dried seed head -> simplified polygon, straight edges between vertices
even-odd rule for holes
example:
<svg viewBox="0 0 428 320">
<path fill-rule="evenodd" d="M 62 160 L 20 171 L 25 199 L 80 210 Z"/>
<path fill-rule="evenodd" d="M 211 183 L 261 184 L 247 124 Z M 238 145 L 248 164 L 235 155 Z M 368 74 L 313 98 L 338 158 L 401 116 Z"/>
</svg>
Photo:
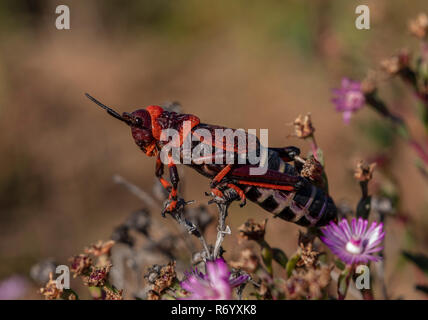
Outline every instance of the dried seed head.
<svg viewBox="0 0 428 320">
<path fill-rule="evenodd" d="M 112 266 L 113 265 L 106 265 L 108 266 L 96 267 L 92 267 L 91 271 L 89 275 L 84 277 L 83 280 L 84 280 L 84 284 L 88 286 L 93 286 L 100 287 L 104 286 L 106 282 L 108 279 L 109 273 Z"/>
<path fill-rule="evenodd" d="M 110 256 L 111 250 L 115 243 L 116 242 L 112 240 L 105 242 L 104 242 L 100 240 L 96 244 L 92 244 L 89 248 L 85 248 L 85 253 L 88 254 L 92 254 L 97 257 L 104 255 Z"/>
<path fill-rule="evenodd" d="M 92 261 L 90 257 L 88 255 L 84 254 L 80 254 L 72 257 L 68 260 L 71 262 L 71 270 L 74 274 L 74 277 L 76 277 L 83 274 L 83 273 L 87 272 L 92 265 Z"/>
<path fill-rule="evenodd" d="M 315 129 L 313 126 L 311 121 L 311 117 L 310 113 L 309 113 L 304 116 L 300 115 L 295 119 L 293 123 L 295 130 L 295 135 L 299 138 L 305 139 L 306 138 L 312 136 L 315 131 Z"/>
<path fill-rule="evenodd" d="M 299 246 L 303 244 L 303 246 L 307 246 L 309 243 L 313 243 L 314 239 L 315 241 L 316 235 L 312 232 L 305 232 L 299 231 L 298 240 L 298 244 Z"/>
<path fill-rule="evenodd" d="M 45 286 L 46 287 L 40 288 L 40 293 L 45 296 L 46 301 L 47 300 L 52 300 L 60 298 L 63 292 L 63 290 L 57 288 L 57 284 L 56 280 L 53 279 L 53 274 L 52 271 L 49 275 L 49 280 Z"/>
<path fill-rule="evenodd" d="M 392 76 L 397 74 L 401 71 L 409 66 L 410 59 L 410 55 L 408 51 L 404 49 L 397 55 L 387 58 L 381 61 L 381 66 L 383 70 L 387 73 Z"/>
<path fill-rule="evenodd" d="M 105 287 L 104 286 L 105 295 L 106 293 L 105 300 L 123 300 L 123 290 L 112 290 L 111 288 Z"/>
<path fill-rule="evenodd" d="M 262 300 L 272 300 L 272 295 L 269 289 L 269 288 L 265 282 L 262 282 L 260 285 L 258 292 Z"/>
<path fill-rule="evenodd" d="M 330 282 L 331 278 L 330 274 L 332 267 L 328 266 L 323 266 L 318 269 L 310 269 L 307 271 L 301 269 L 293 274 L 286 282 L 286 295 L 288 299 L 319 299 L 323 297 L 323 292 Z"/>
<path fill-rule="evenodd" d="M 416 18 L 409 21 L 408 30 L 409 28 L 410 33 L 419 39 L 423 40 L 427 36 L 428 32 L 428 16 L 424 13 L 420 13 Z"/>
<path fill-rule="evenodd" d="M 367 163 L 362 160 L 358 162 L 357 167 L 355 171 L 354 176 L 358 181 L 363 182 L 367 182 L 371 180 L 373 175 L 374 169 L 376 165 L 376 163 L 367 164 Z"/>
<path fill-rule="evenodd" d="M 241 269 L 247 272 L 248 273 L 253 273 L 259 268 L 260 264 L 259 258 L 258 257 L 253 251 L 249 249 L 246 249 L 241 252 L 240 260 L 232 262 L 231 261 L 230 265 L 232 268 Z"/>
<path fill-rule="evenodd" d="M 309 244 L 305 245 L 302 243 L 300 243 L 300 258 L 298 262 L 297 263 L 297 267 L 299 267 L 314 268 L 317 261 L 320 253 L 314 250 L 313 251 L 313 247 L 312 243 L 307 243 Z"/>
<path fill-rule="evenodd" d="M 155 265 L 149 268 L 147 273 L 146 273 L 145 277 L 152 286 L 152 290 L 156 292 L 159 296 L 166 289 L 172 286 L 176 278 L 176 273 L 175 269 L 176 265 L 175 261 L 163 266 Z"/>
<path fill-rule="evenodd" d="M 315 157 L 311 156 L 305 161 L 305 162 L 301 171 L 301 175 L 313 181 L 321 181 L 322 179 L 323 168 L 320 162 L 315 159 Z"/>
<path fill-rule="evenodd" d="M 147 300 L 160 300 L 160 295 L 156 292 L 157 291 L 151 290 L 147 293 Z"/>
<path fill-rule="evenodd" d="M 252 240 L 257 241 L 264 240 L 264 239 L 267 220 L 266 218 L 262 223 L 257 223 L 252 219 L 248 219 L 247 221 L 238 228 L 239 232 L 239 236 L 241 239 L 248 240 Z"/>
</svg>

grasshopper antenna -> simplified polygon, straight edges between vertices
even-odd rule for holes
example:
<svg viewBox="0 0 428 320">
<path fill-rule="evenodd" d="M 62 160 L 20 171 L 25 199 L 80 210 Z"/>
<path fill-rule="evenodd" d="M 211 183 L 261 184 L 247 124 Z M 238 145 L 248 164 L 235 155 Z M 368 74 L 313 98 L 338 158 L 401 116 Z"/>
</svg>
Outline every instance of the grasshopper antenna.
<svg viewBox="0 0 428 320">
<path fill-rule="evenodd" d="M 111 108 L 105 105 L 87 93 L 85 93 L 85 96 L 93 102 L 102 108 L 107 111 L 107 113 L 116 118 L 128 124 L 129 124 L 129 121 L 125 119 L 118 113 Z"/>
</svg>

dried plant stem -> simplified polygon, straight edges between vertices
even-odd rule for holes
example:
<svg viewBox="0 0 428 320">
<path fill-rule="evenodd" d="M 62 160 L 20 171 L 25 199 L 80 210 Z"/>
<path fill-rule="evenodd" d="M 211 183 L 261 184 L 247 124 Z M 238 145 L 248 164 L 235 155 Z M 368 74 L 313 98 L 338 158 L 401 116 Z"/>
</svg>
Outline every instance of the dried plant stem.
<svg viewBox="0 0 428 320">
<path fill-rule="evenodd" d="M 409 144 L 417 154 L 419 157 L 424 163 L 424 164 L 428 166 L 428 154 L 426 150 L 417 142 L 413 139 L 409 139 L 408 144 L 409 142 Z"/>
<path fill-rule="evenodd" d="M 186 219 L 185 219 L 183 214 L 185 205 L 192 203 L 194 202 L 192 201 L 186 202 L 182 199 L 179 199 L 179 203 L 177 204 L 177 208 L 171 214 L 171 215 L 178 223 L 180 225 L 190 234 L 191 234 L 198 238 L 207 254 L 207 257 L 211 257 L 210 251 L 208 247 L 207 243 L 204 237 L 197 227 L 196 225 Z"/>
<path fill-rule="evenodd" d="M 400 78 L 412 88 L 416 96 L 425 106 L 426 107 L 428 107 L 428 94 L 421 91 L 418 85 L 417 76 L 416 72 L 410 68 L 408 67 L 402 69 L 399 73 Z"/>
<path fill-rule="evenodd" d="M 314 158 L 318 161 L 320 161 L 318 154 L 318 151 L 319 149 L 313 133 L 310 137 L 310 142 L 311 148 Z"/>
<path fill-rule="evenodd" d="M 122 185 L 129 191 L 142 201 L 146 205 L 152 209 L 156 211 L 161 211 L 162 207 L 161 203 L 153 198 L 150 194 L 143 190 L 141 188 L 130 182 L 121 176 L 117 174 L 113 176 L 114 182 Z M 193 253 L 193 245 L 188 237 L 183 234 L 183 230 L 177 228 L 175 224 L 172 224 L 172 226 L 175 230 L 179 232 L 180 237 L 186 247 L 190 253 Z M 157 223 L 156 219 L 154 222 Z"/>
<path fill-rule="evenodd" d="M 121 176 L 117 174 L 113 176 L 113 181 L 118 184 L 120 184 L 126 187 L 130 192 L 136 196 L 141 200 L 148 206 L 155 209 L 159 209 L 162 207 L 161 206 L 157 201 L 153 199 L 153 197 L 143 190 L 137 186 L 131 183 Z"/>
<path fill-rule="evenodd" d="M 348 291 L 348 293 L 358 300 L 362 300 L 363 299 L 361 291 L 357 289 L 353 286 L 349 286 Z M 333 281 L 337 283 L 339 280 L 339 278 L 340 274 L 336 271 L 332 271 L 331 273 L 331 277 Z"/>
<path fill-rule="evenodd" d="M 368 196 L 368 181 L 360 181 L 360 185 L 362 194 L 362 198 L 367 198 Z"/>
<path fill-rule="evenodd" d="M 222 202 L 218 201 L 214 202 L 216 203 L 219 213 L 218 220 L 218 228 L 217 237 L 213 252 L 213 258 L 215 259 L 219 257 L 220 256 L 220 252 L 221 246 L 224 240 L 225 235 L 231 233 L 229 226 L 226 225 L 226 220 L 228 213 L 228 208 L 231 202 L 229 201 Z"/>
<path fill-rule="evenodd" d="M 366 95 L 366 102 L 376 111 L 386 118 L 392 121 L 393 124 L 397 126 L 401 134 L 410 146 L 427 167 L 428 165 L 428 153 L 423 146 L 414 139 L 411 135 L 405 122 L 403 118 L 390 112 L 386 104 L 378 97 L 374 93 Z"/>
<path fill-rule="evenodd" d="M 384 244 L 382 249 L 379 253 L 382 259 L 378 262 L 377 267 L 378 277 L 380 281 L 382 290 L 383 298 L 386 300 L 390 299 L 389 298 L 385 280 L 385 244 Z M 386 215 L 383 213 L 379 212 L 379 219 L 386 227 Z"/>
</svg>

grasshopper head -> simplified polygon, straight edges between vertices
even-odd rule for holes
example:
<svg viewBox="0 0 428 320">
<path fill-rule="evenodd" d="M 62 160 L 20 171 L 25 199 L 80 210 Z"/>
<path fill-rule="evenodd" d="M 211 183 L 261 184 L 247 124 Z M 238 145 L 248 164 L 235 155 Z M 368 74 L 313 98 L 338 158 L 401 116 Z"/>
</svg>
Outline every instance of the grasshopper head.
<svg viewBox="0 0 428 320">
<path fill-rule="evenodd" d="M 88 94 L 85 94 L 88 98 L 102 108 L 107 111 L 107 113 L 131 127 L 131 132 L 135 142 L 140 148 L 141 150 L 149 156 L 153 156 L 157 154 L 156 140 L 153 136 L 152 131 L 151 118 L 149 112 L 144 109 L 140 109 L 130 113 L 125 112 L 121 115 L 115 111 L 111 108 L 103 104 Z"/>
</svg>

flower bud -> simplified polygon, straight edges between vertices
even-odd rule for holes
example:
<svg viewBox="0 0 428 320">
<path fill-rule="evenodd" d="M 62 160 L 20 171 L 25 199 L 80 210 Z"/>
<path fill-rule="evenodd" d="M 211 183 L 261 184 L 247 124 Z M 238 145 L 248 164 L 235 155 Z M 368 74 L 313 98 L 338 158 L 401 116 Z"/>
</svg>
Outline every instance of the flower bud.
<svg viewBox="0 0 428 320">
<path fill-rule="evenodd" d="M 93 286 L 100 287 L 104 286 L 108 279 L 109 273 L 112 266 L 113 265 L 106 265 L 108 266 L 96 267 L 92 267 L 92 269 L 89 275 L 84 277 L 84 284 L 88 286 Z"/>
<path fill-rule="evenodd" d="M 241 239 L 258 241 L 263 240 L 265 240 L 264 239 L 267 220 L 266 218 L 261 224 L 257 223 L 252 219 L 248 219 L 244 224 L 239 227 L 239 236 Z"/>
<path fill-rule="evenodd" d="M 72 257 L 68 260 L 71 262 L 71 270 L 74 274 L 74 277 L 76 277 L 83 274 L 83 273 L 87 272 L 92 265 L 92 261 L 90 257 L 88 255 L 84 254 L 80 254 Z"/>
<path fill-rule="evenodd" d="M 96 244 L 92 244 L 89 248 L 85 248 L 85 253 L 87 254 L 91 254 L 97 257 L 104 255 L 110 256 L 110 252 L 115 243 L 116 242 L 112 240 L 105 242 L 104 242 L 100 240 Z"/>
<path fill-rule="evenodd" d="M 409 66 L 410 59 L 410 55 L 408 51 L 404 49 L 397 55 L 387 58 L 381 61 L 381 66 L 383 70 L 387 73 L 392 76 L 397 74 Z"/>
<path fill-rule="evenodd" d="M 301 171 L 301 175 L 313 181 L 321 181 L 322 179 L 323 168 L 320 162 L 315 159 L 315 157 L 311 156 L 305 161 L 305 162 Z"/>
<path fill-rule="evenodd" d="M 371 180 L 373 175 L 374 169 L 376 165 L 376 163 L 374 163 L 368 164 L 361 160 L 361 161 L 358 162 L 357 167 L 355 171 L 354 176 L 358 181 L 363 182 L 367 182 Z"/>
<path fill-rule="evenodd" d="M 247 249 L 246 249 L 241 252 L 240 260 L 232 262 L 231 261 L 230 265 L 232 268 L 241 269 L 247 272 L 248 273 L 253 273 L 259 268 L 260 262 L 258 256 L 251 251 L 253 250 Z"/>
<path fill-rule="evenodd" d="M 311 120 L 311 116 L 309 112 L 308 114 L 304 116 L 300 115 L 295 119 L 293 123 L 295 131 L 295 135 L 299 138 L 305 139 L 306 138 L 312 136 L 315 131 L 315 129 L 312 124 Z"/>
<path fill-rule="evenodd" d="M 428 32 L 428 17 L 425 13 L 421 13 L 414 19 L 410 20 L 408 27 L 410 33 L 419 39 L 423 40 L 427 36 Z"/>
</svg>

